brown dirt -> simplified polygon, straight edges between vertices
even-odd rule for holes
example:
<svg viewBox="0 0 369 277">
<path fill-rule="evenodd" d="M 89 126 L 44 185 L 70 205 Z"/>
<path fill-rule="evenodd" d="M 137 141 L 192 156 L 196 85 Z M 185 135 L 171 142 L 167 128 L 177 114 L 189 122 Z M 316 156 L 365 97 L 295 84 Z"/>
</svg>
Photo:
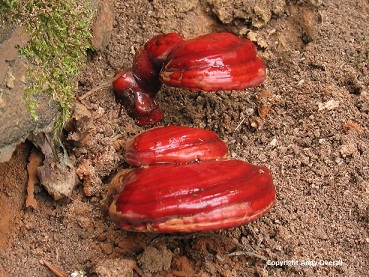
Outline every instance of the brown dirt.
<svg viewBox="0 0 369 277">
<path fill-rule="evenodd" d="M 369 76 L 369 2 L 364 0 L 354 1 L 289 1 L 287 6 L 267 8 L 266 1 L 249 15 L 238 5 L 221 5 L 223 1 L 140 1 L 129 0 L 114 2 L 114 19 L 112 34 L 108 42 L 104 31 L 101 44 L 108 46 L 90 54 L 87 69 L 80 77 L 79 96 L 112 77 L 117 68 L 129 68 L 136 49 L 155 34 L 176 31 L 188 37 L 224 30 L 240 35 L 247 34 L 257 42 L 268 67 L 268 78 L 260 88 L 237 92 L 202 93 L 164 87 L 157 98 L 166 114 L 162 125 L 177 124 L 211 129 L 229 144 L 231 157 L 266 166 L 272 170 L 277 191 L 277 203 L 269 213 L 256 221 L 242 227 L 210 233 L 181 236 L 131 233 L 119 229 L 106 217 L 107 195 L 106 185 L 117 170 L 127 166 L 123 160 L 122 145 L 126 139 L 142 131 L 125 113 L 118 118 L 119 106 L 115 103 L 111 88 L 99 90 L 85 101 L 84 105 L 76 104 L 75 114 L 66 134 L 66 145 L 82 181 L 69 200 L 54 201 L 40 184 L 35 186 L 36 209 L 25 208 L 28 157 L 32 146 L 27 144 L 20 145 L 9 162 L 0 164 L 0 276 L 55 276 L 39 262 L 44 259 L 72 276 L 201 276 L 367 276 L 369 255 L 369 98 L 368 94 Z M 342 265 L 323 265 L 318 262 L 342 260 Z M 281 266 L 270 265 L 276 261 L 292 261 Z M 305 261 L 315 261 L 317 265 L 305 265 Z M 107 18 L 100 22 L 109 22 L 109 12 Z"/>
</svg>

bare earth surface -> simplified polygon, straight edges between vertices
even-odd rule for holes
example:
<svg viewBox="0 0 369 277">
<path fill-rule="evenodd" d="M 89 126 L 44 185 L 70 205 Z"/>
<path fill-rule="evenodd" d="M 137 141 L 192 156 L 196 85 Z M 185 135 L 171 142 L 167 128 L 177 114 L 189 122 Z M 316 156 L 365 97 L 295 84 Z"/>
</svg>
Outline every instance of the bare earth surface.
<svg viewBox="0 0 369 277">
<path fill-rule="evenodd" d="M 20 145 L 9 162 L 0 164 L 0 276 L 55 276 L 39 262 L 46 260 L 70 276 L 366 276 L 369 270 L 369 59 L 369 2 L 364 0 L 312 1 L 289 1 L 285 7 L 283 1 L 255 1 L 260 5 L 248 10 L 238 3 L 251 1 L 168 1 L 143 1 L 128 0 L 112 2 L 113 14 L 106 13 L 100 26 L 100 49 L 90 54 L 86 71 L 80 75 L 78 96 L 82 95 L 112 77 L 117 69 L 130 67 L 134 52 L 155 34 L 175 31 L 189 38 L 215 31 L 226 31 L 255 40 L 268 68 L 268 79 L 259 88 L 242 91 L 203 93 L 163 87 L 157 98 L 166 115 L 161 125 L 174 124 L 205 128 L 215 131 L 229 146 L 229 156 L 270 168 L 277 188 L 277 203 L 268 214 L 250 224 L 233 229 L 201 234 L 177 235 L 131 233 L 118 229 L 107 217 L 108 195 L 107 184 L 118 170 L 127 166 L 124 161 L 122 146 L 127 139 L 144 130 L 136 126 L 124 111 L 118 118 L 119 105 L 115 103 L 111 86 L 101 89 L 80 103 L 76 103 L 73 119 L 65 131 L 66 145 L 81 182 L 69 200 L 54 201 L 40 184 L 35 187 L 36 208 L 25 208 L 28 160 L 35 162 L 29 153 L 37 151 L 29 142 Z M 109 20 L 113 20 L 113 29 L 109 40 Z M 276 261 L 290 261 L 278 267 Z"/>
</svg>

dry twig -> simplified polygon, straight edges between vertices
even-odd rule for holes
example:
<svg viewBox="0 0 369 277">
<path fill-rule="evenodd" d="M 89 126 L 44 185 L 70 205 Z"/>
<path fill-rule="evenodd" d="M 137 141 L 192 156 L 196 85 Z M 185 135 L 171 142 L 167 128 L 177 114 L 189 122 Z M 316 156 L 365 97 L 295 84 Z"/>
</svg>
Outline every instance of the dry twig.
<svg viewBox="0 0 369 277">
<path fill-rule="evenodd" d="M 60 277 L 68 277 L 68 275 L 50 263 L 46 261 L 42 260 L 41 259 L 40 263 L 49 269 L 55 276 Z"/>
<path fill-rule="evenodd" d="M 102 83 L 98 86 L 92 89 L 83 95 L 79 97 L 80 100 L 84 100 L 85 99 L 97 91 L 106 87 L 116 80 L 125 73 L 123 73 L 123 72 L 119 74 L 118 74 L 112 78 Z"/>
<path fill-rule="evenodd" d="M 245 117 L 241 119 L 241 120 L 233 131 L 234 132 L 236 132 L 241 126 L 245 120 L 246 118 Z"/>
</svg>

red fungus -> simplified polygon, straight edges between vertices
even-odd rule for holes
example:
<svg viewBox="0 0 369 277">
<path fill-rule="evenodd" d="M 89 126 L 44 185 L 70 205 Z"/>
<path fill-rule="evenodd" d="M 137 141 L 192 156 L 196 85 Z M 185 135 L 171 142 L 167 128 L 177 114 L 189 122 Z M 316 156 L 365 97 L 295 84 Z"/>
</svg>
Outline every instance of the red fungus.
<svg viewBox="0 0 369 277">
<path fill-rule="evenodd" d="M 202 129 L 179 126 L 168 126 L 151 129 L 138 135 L 128 142 L 126 146 L 126 161 L 133 166 L 142 166 L 138 168 L 120 171 L 113 179 L 110 185 L 119 191 L 111 205 L 109 211 L 110 217 L 117 225 L 126 230 L 146 232 L 150 231 L 159 232 L 193 232 L 214 230 L 233 227 L 245 224 L 258 218 L 270 210 L 275 202 L 276 193 L 270 172 L 267 168 L 250 164 L 243 161 L 226 159 L 227 147 L 214 132 Z"/>
<path fill-rule="evenodd" d="M 264 62 L 258 54 L 255 45 L 249 40 L 240 38 L 230 33 L 214 33 L 187 40 L 175 33 L 156 36 L 147 42 L 135 55 L 131 72 L 118 71 L 117 74 L 122 74 L 113 84 L 116 95 L 118 101 L 123 104 L 124 90 L 129 89 L 133 96 L 134 100 L 129 108 L 132 116 L 138 125 L 154 125 L 161 119 L 159 109 L 154 99 L 163 83 L 170 86 L 194 90 L 214 91 L 219 90 L 239 90 L 260 85 L 266 79 L 266 68 Z"/>
</svg>

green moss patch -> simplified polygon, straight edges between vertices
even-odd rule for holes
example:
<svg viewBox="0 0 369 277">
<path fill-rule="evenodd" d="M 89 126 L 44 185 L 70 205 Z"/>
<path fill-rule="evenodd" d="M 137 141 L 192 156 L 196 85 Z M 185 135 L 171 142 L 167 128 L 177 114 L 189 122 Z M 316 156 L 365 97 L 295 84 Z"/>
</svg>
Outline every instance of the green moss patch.
<svg viewBox="0 0 369 277">
<path fill-rule="evenodd" d="M 29 44 L 20 50 L 21 54 L 25 56 L 31 65 L 28 69 L 28 77 L 30 81 L 29 85 L 25 91 L 25 97 L 27 101 L 29 110 L 33 118 L 37 121 L 37 96 L 41 94 L 47 94 L 51 102 L 55 103 L 58 109 L 58 118 L 55 128 L 56 132 L 60 131 L 65 122 L 70 118 L 73 100 L 77 86 L 76 79 L 80 71 L 84 66 L 86 62 L 86 50 L 90 48 L 90 39 L 91 37 L 90 28 L 94 14 L 89 1 L 57 0 L 39 0 L 19 1 L 1 0 L 2 8 L 2 12 L 6 15 L 16 18 L 19 23 L 24 25 L 31 37 Z"/>
</svg>

